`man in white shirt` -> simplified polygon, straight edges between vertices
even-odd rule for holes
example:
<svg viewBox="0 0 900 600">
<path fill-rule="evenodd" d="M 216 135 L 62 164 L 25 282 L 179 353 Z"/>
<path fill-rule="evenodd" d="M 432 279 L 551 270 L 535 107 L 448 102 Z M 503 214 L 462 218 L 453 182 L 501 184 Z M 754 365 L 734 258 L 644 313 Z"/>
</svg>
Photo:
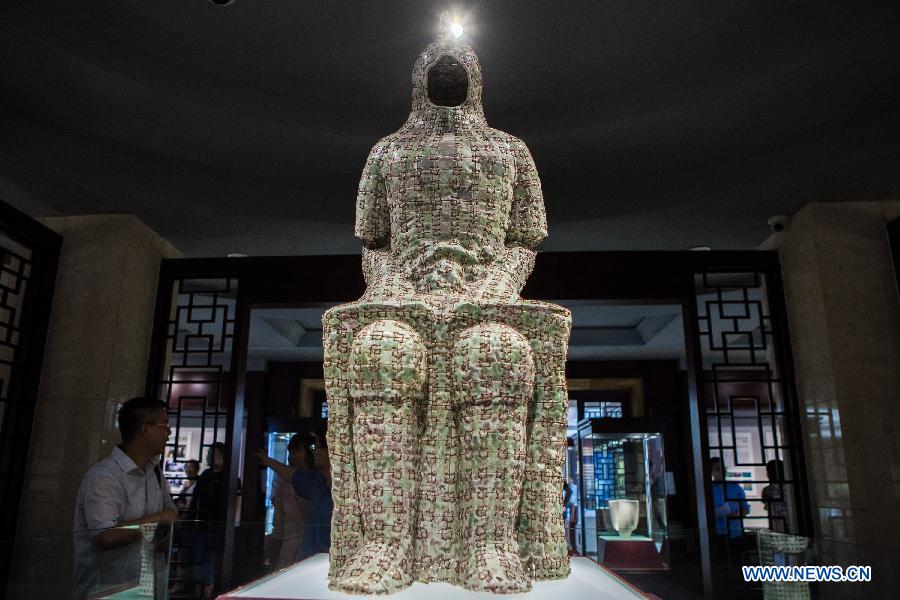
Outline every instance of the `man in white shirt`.
<svg viewBox="0 0 900 600">
<path fill-rule="evenodd" d="M 165 404 L 157 399 L 138 397 L 128 401 L 119 409 L 118 422 L 122 443 L 113 450 L 111 455 L 91 467 L 82 480 L 76 500 L 74 531 L 75 560 L 73 598 L 82 599 L 94 590 L 138 580 L 139 575 L 141 531 L 137 528 L 124 528 L 133 525 L 163 523 L 169 526 L 178 518 L 166 481 L 159 466 L 159 461 L 171 432 Z"/>
</svg>

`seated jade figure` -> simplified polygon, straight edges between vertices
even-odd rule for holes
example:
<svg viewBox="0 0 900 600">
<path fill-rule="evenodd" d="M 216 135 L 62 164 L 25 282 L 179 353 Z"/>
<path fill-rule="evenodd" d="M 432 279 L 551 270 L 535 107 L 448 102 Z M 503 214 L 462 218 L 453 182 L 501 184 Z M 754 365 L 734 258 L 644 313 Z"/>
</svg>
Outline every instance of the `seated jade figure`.
<svg viewBox="0 0 900 600">
<path fill-rule="evenodd" d="M 529 590 L 533 579 L 565 578 L 569 573 L 561 501 L 567 406 L 564 369 L 571 319 L 564 307 L 521 299 L 519 293 L 533 267 L 536 247 L 546 235 L 546 219 L 538 174 L 525 143 L 486 124 L 481 103 L 481 72 L 475 52 L 466 45 L 440 40 L 427 47 L 414 65 L 412 111 L 402 129 L 380 140 L 370 152 L 359 186 L 355 233 L 363 241 L 363 267 L 367 288 L 360 300 L 328 310 L 323 322 L 334 506 L 330 571 L 330 588 L 355 593 L 392 593 L 415 582 L 445 581 L 474 590 L 509 593 Z"/>
</svg>

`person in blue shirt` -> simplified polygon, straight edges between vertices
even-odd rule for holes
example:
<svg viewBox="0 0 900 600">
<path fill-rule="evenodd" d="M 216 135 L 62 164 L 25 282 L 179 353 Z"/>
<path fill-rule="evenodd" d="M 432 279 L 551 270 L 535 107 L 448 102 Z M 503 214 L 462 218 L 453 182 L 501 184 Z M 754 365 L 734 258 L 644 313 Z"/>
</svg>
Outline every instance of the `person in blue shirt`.
<svg viewBox="0 0 900 600">
<path fill-rule="evenodd" d="M 328 553 L 330 549 L 331 521 L 333 510 L 333 501 L 331 493 L 331 468 L 328 450 L 323 436 L 320 441 L 310 447 L 314 458 L 314 469 L 310 470 L 297 469 L 291 480 L 296 493 L 309 501 L 306 526 L 298 557 L 299 561 L 318 553 Z"/>
<path fill-rule="evenodd" d="M 725 536 L 732 539 L 740 538 L 743 533 L 742 518 L 748 514 L 750 509 L 743 489 L 739 484 L 732 482 L 725 482 L 723 466 L 720 457 L 713 457 L 709 460 L 711 464 L 712 492 L 712 500 L 715 517 L 715 523 L 716 535 Z"/>
<path fill-rule="evenodd" d="M 315 437 L 309 447 L 314 459 L 314 467 L 294 469 L 270 457 L 263 450 L 257 454 L 261 464 L 271 469 L 284 480 L 291 482 L 297 495 L 309 501 L 303 536 L 297 559 L 301 560 L 318 553 L 328 553 L 330 549 L 331 521 L 333 509 L 333 502 L 331 492 L 331 472 L 328 452 L 323 436 L 321 441 Z"/>
</svg>

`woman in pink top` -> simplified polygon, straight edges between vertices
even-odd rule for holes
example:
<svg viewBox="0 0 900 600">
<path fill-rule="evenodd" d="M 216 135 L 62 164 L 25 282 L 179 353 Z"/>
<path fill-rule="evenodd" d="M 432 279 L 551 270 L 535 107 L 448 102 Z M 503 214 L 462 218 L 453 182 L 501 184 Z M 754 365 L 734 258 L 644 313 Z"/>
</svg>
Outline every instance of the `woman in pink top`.
<svg viewBox="0 0 900 600">
<path fill-rule="evenodd" d="M 290 481 L 284 481 L 277 477 L 273 481 L 272 501 L 274 509 L 273 531 L 269 537 L 270 549 L 268 556 L 275 557 L 274 566 L 276 570 L 286 567 L 296 562 L 300 545 L 303 539 L 305 522 L 309 501 L 297 495 Z M 295 434 L 288 443 L 288 465 L 292 470 L 313 468 L 313 457 L 308 447 L 315 441 L 308 434 Z"/>
</svg>

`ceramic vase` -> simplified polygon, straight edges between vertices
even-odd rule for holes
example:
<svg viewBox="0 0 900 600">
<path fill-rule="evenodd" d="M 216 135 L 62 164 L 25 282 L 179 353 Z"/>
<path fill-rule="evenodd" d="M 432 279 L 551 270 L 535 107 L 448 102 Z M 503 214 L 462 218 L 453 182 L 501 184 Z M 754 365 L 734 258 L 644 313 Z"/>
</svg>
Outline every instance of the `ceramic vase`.
<svg viewBox="0 0 900 600">
<path fill-rule="evenodd" d="M 638 524 L 640 513 L 640 506 L 638 500 L 623 499 L 609 500 L 609 510 L 613 528 L 616 530 L 621 537 L 630 537 L 632 533 Z"/>
</svg>

